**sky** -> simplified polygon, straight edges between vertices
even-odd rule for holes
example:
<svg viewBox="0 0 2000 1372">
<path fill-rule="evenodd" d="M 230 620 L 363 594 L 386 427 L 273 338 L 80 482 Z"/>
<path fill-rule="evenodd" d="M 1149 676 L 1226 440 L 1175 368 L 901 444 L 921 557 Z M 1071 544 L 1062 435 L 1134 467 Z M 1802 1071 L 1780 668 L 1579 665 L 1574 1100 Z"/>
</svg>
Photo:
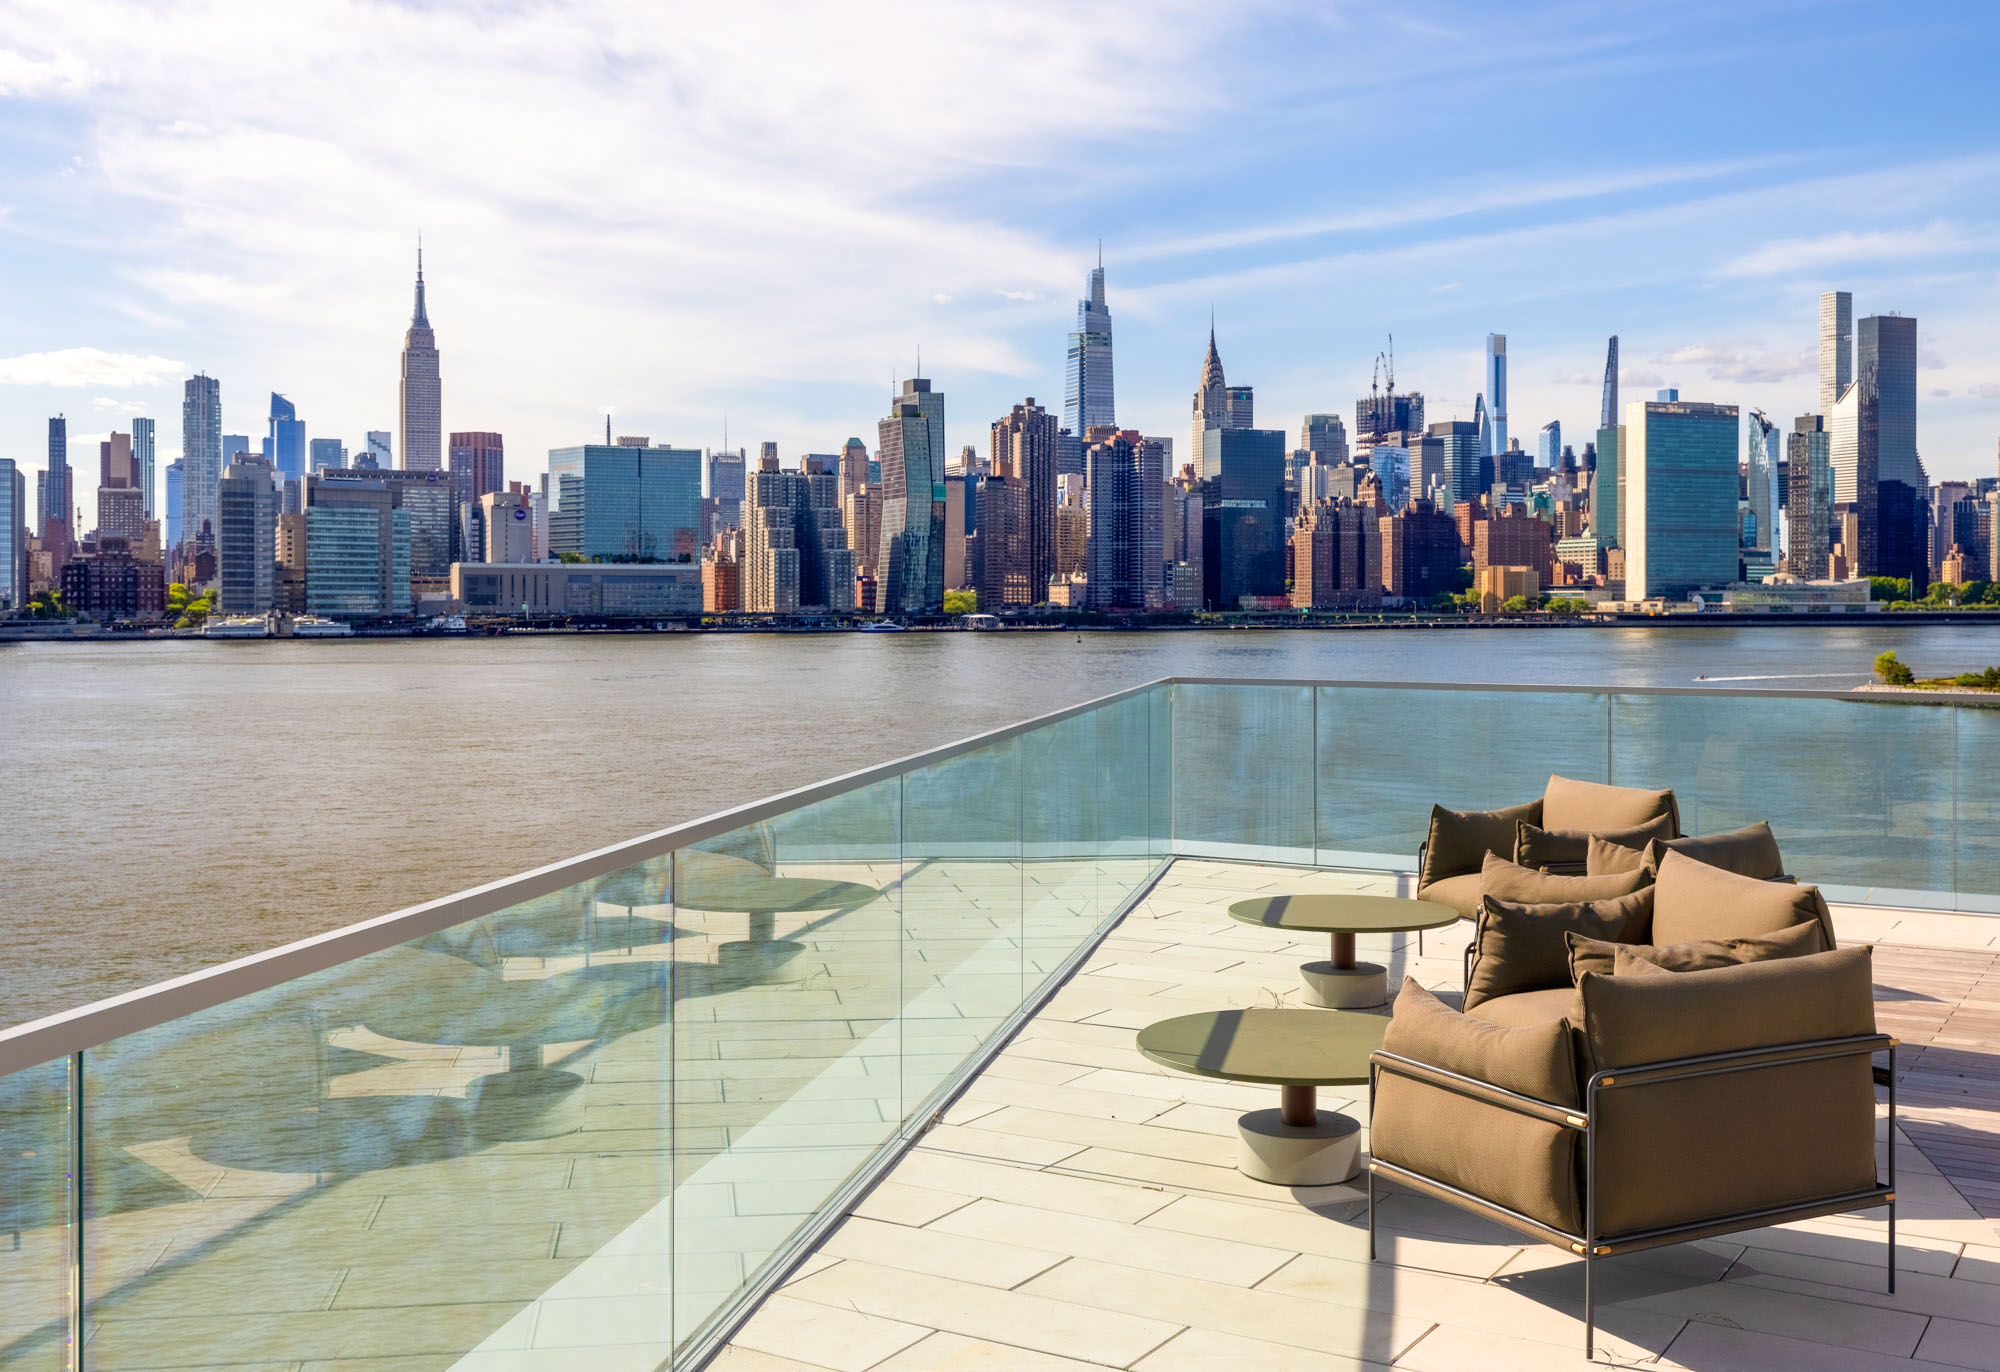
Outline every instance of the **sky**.
<svg viewBox="0 0 2000 1372">
<path fill-rule="evenodd" d="M 919 365 L 945 395 L 949 443 L 986 449 L 989 423 L 1027 395 L 1060 409 L 1064 342 L 1101 239 L 1114 323 L 1118 422 L 1172 440 L 1181 462 L 1211 314 L 1230 383 L 1256 386 L 1258 425 L 1296 431 L 1305 412 L 1352 413 L 1393 333 L 1397 389 L 1425 391 L 1429 419 L 1471 418 L 1487 332 L 1508 335 L 1510 431 L 1528 447 L 1551 418 L 1578 452 L 1596 429 L 1606 336 L 1620 335 L 1626 400 L 1677 385 L 1684 398 L 1760 407 L 1783 428 L 1816 404 L 1817 294 L 1851 289 L 1856 311 L 1919 317 L 1919 447 L 1933 479 L 1994 474 L 2000 434 L 2000 124 L 1988 93 L 2000 8 L 1986 3 L 1349 3 L 888 3 L 671 5 L 622 0 L 286 1 L 0 0 L 0 455 L 42 467 L 48 415 L 68 415 L 72 463 L 94 471 L 97 441 L 138 414 L 157 418 L 160 467 L 179 453 L 181 380 L 199 368 L 220 379 L 225 432 L 262 435 L 273 389 L 292 399 L 312 438 L 396 428 L 399 359 L 421 233 L 448 430 L 500 430 L 513 480 L 544 471 L 547 450 L 615 431 L 688 447 L 777 443 L 786 463 L 874 432 L 894 386 Z"/>
</svg>

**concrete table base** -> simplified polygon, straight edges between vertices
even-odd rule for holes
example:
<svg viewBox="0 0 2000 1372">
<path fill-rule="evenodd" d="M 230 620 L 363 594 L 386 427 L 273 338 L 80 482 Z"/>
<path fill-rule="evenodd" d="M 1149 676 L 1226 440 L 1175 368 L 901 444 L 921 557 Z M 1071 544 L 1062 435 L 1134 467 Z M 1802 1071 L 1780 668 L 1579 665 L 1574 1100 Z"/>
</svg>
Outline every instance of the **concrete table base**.
<svg viewBox="0 0 2000 1372">
<path fill-rule="evenodd" d="M 1330 960 L 1307 962 L 1300 967 L 1306 1003 L 1326 1008 L 1346 1008 L 1380 1005 L 1389 999 L 1386 969 L 1378 964 L 1359 962 L 1343 967 Z"/>
<path fill-rule="evenodd" d="M 1340 1113 L 1318 1112 L 1309 1125 L 1286 1125 L 1282 1110 L 1269 1108 L 1246 1113 L 1238 1120 L 1239 1136 L 1238 1161 L 1240 1170 L 1251 1179 L 1285 1186 L 1312 1186 L 1342 1183 L 1357 1175 L 1360 1169 L 1359 1122 Z"/>
</svg>

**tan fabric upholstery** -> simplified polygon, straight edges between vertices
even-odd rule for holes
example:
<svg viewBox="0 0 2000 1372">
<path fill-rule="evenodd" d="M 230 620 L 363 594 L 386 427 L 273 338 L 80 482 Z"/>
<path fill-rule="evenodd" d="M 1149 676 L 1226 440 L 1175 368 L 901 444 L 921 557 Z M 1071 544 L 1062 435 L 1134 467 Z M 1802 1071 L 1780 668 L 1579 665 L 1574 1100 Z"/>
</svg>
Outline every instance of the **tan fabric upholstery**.
<svg viewBox="0 0 2000 1372">
<path fill-rule="evenodd" d="M 1468 919 L 1475 915 L 1481 895 L 1483 875 L 1480 871 L 1446 877 L 1418 887 L 1417 898 L 1450 906 Z"/>
<path fill-rule="evenodd" d="M 1786 957 L 1804 956 L 1826 951 L 1822 929 L 1817 921 L 1808 921 L 1774 933 L 1756 937 L 1662 945 L 1629 946 L 1600 940 L 1573 932 L 1566 935 L 1570 976 L 1573 983 L 1587 971 L 1611 975 L 1624 961 L 1617 955 L 1629 953 L 1668 971 L 1683 972 Z"/>
<path fill-rule="evenodd" d="M 1679 817 L 1673 791 L 1612 786 L 1551 775 L 1544 792 L 1542 817 L 1530 820 L 1546 829 L 1594 832 L 1629 829 L 1661 815 L 1670 816 L 1673 836 L 1679 834 Z"/>
<path fill-rule="evenodd" d="M 1739 829 L 1711 835 L 1681 837 L 1661 840 L 1663 847 L 1714 867 L 1761 880 L 1771 880 L 1784 875 L 1784 864 L 1776 841 L 1767 822 L 1761 821 Z M 1657 870 L 1659 856 L 1649 851 L 1648 858 Z"/>
<path fill-rule="evenodd" d="M 1649 1085 L 1603 1088 L 1591 1106 L 1597 1133 L 1597 1230 L 1606 1237 L 1711 1218 L 1739 1211 L 1838 1197 L 1867 1189 L 1875 1183 L 1874 1096 L 1869 1058 L 1857 1056 Z M 1601 1070 L 1751 1048 L 1873 1033 L 1870 949 L 1852 949 L 1666 975 L 1585 975 L 1579 986 L 1593 1058 Z"/>
<path fill-rule="evenodd" d="M 1646 888 L 1626 896 L 1598 901 L 1530 904 L 1504 900 L 1490 894 L 1484 897 L 1477 920 L 1464 1004 L 1468 1012 L 1489 998 L 1536 990 L 1571 987 L 1568 936 L 1574 933 L 1611 943 L 1634 942 L 1644 938 L 1652 919 L 1652 889 Z"/>
<path fill-rule="evenodd" d="M 1488 852 L 1511 856 L 1514 849 L 1516 824 L 1522 821 L 1540 824 L 1544 802 L 1537 800 L 1521 805 L 1494 810 L 1457 812 L 1434 805 L 1419 878 L 1419 889 L 1445 877 L 1478 872 Z"/>
<path fill-rule="evenodd" d="M 1545 904 L 1613 899 L 1627 895 L 1650 885 L 1653 878 L 1650 872 L 1638 871 L 1602 877 L 1592 877 L 1541 872 L 1489 854 L 1481 871 L 1481 894 L 1508 901 Z"/>
<path fill-rule="evenodd" d="M 1370 1147 L 1373 1155 L 1570 1232 L 1580 1225 L 1579 1173 L 1575 1132 L 1386 1071 L 1380 1076 L 1371 1121 Z M 1577 1098 L 1568 1028 L 1560 1021 L 1533 1027 L 1507 1028 L 1457 1013 L 1406 978 L 1382 1044 L 1386 1051 L 1560 1106 L 1575 1107 Z"/>
<path fill-rule="evenodd" d="M 1639 851 L 1642 859 L 1647 844 L 1653 840 L 1672 838 L 1673 817 L 1662 813 L 1638 825 L 1608 832 L 1545 829 L 1524 821 L 1518 824 L 1513 860 L 1520 866 L 1586 875 L 1589 844 L 1593 837 Z"/>
<path fill-rule="evenodd" d="M 1637 846 L 1620 843 L 1600 835 L 1591 835 L 1587 842 L 1585 871 L 1587 875 L 1600 876 L 1639 870 L 1650 870 L 1648 863 L 1650 842 Z"/>
<path fill-rule="evenodd" d="M 1835 944 L 1830 914 L 1816 887 L 1759 880 L 1714 867 L 1672 850 L 1660 851 L 1652 939 L 1657 945 L 1751 937 L 1774 933 L 1810 919 L 1821 923 L 1828 948 Z"/>
<path fill-rule="evenodd" d="M 1546 988 L 1493 997 L 1481 1001 L 1464 1012 L 1475 1018 L 1506 1027 L 1529 1027 L 1563 1021 L 1579 1029 L 1583 1023 L 1583 1006 L 1574 986 Z"/>
</svg>

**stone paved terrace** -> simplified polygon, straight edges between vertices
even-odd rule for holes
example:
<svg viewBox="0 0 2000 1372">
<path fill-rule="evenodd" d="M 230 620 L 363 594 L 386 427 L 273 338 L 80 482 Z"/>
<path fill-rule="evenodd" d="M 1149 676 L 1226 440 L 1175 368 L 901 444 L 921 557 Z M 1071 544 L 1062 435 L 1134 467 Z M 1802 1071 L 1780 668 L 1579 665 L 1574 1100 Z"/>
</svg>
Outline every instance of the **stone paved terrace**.
<svg viewBox="0 0 2000 1372">
<path fill-rule="evenodd" d="M 1364 1191 L 1352 1186 L 1280 1189 L 1246 1179 L 1233 1168 L 1235 1116 L 1271 1104 L 1271 1089 L 1189 1077 L 1149 1064 L 1133 1047 L 1136 1028 L 1177 1012 L 1295 1000 L 1297 964 L 1324 946 L 1230 921 L 1230 900 L 1279 891 L 1394 888 L 1397 879 L 1182 860 L 926 1135 L 742 1328 L 712 1366 L 723 1372 L 884 1372 L 1111 1367 L 1143 1369 L 1536 1369 L 1581 1366 L 1581 1266 L 1567 1255 L 1433 1201 L 1387 1187 L 1379 1209 L 1383 1262 L 1367 1264 Z M 1600 1268 L 1599 1363 L 1657 1368 L 1822 1370 L 2000 1368 L 2000 920 L 1836 906 L 1842 942 L 1874 944 L 1880 1026 L 1902 1037 L 1899 1153 L 1899 1292 L 1883 1292 L 1881 1211 L 1821 1219 L 1608 1260 Z M 1458 989 L 1463 927 L 1413 940 L 1362 939 L 1362 954 L 1442 991 Z M 1366 1107 L 1361 1089 L 1322 1091 L 1322 1107 Z"/>
</svg>

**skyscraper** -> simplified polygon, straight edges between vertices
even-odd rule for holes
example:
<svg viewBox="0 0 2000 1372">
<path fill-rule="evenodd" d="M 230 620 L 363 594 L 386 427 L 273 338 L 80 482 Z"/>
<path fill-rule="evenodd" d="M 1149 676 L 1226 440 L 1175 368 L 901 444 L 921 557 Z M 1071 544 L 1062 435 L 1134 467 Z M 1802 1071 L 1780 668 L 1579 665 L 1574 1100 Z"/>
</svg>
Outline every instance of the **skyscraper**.
<svg viewBox="0 0 2000 1372">
<path fill-rule="evenodd" d="M 212 528 L 216 517 L 216 492 L 223 466 L 219 381 L 200 373 L 184 382 L 182 461 L 184 465 L 180 527 L 182 540 L 192 545 L 207 524 Z"/>
<path fill-rule="evenodd" d="M 1739 416 L 1736 406 L 1677 401 L 1630 402 L 1621 454 L 1627 470 L 1626 551 L 1626 591 L 1628 599 L 1681 598 L 1693 592 L 1735 582 L 1738 569 L 1737 510 Z"/>
<path fill-rule="evenodd" d="M 1814 581 L 1828 577 L 1834 489 L 1829 440 L 1824 418 L 1817 414 L 1797 417 L 1794 432 L 1787 437 L 1789 474 L 1787 565 L 1792 575 Z"/>
<path fill-rule="evenodd" d="M 438 354 L 433 333 L 427 314 L 421 254 L 419 246 L 414 309 L 401 359 L 400 420 L 403 469 L 418 471 L 436 471 L 442 467 L 441 389 Z"/>
<path fill-rule="evenodd" d="M 13 459 L 0 458 L 0 614 L 19 610 L 27 603 L 27 497 L 25 477 Z"/>
<path fill-rule="evenodd" d="M 1058 425 L 1055 416 L 1028 397 L 990 428 L 990 475 L 981 491 L 994 490 L 997 510 L 1005 503 L 1006 515 L 998 515 L 989 541 L 987 509 L 983 503 L 978 508 L 977 529 L 989 579 L 1002 598 L 989 605 L 981 584 L 981 609 L 996 609 L 1003 605 L 1034 605 L 1047 600 L 1049 580 L 1055 575 L 1056 475 Z M 1019 528 L 1010 522 L 1018 512 Z"/>
<path fill-rule="evenodd" d="M 271 460 L 279 482 L 301 480 L 306 473 L 306 436 L 304 423 L 297 419 L 295 406 L 283 395 L 273 392 L 270 397 L 269 428 L 263 453 Z"/>
<path fill-rule="evenodd" d="M 452 432 L 449 437 L 449 465 L 455 497 L 466 507 L 477 509 L 479 500 L 484 495 L 504 489 L 504 445 L 501 433 L 487 431 Z"/>
<path fill-rule="evenodd" d="M 75 528 L 74 477 L 69 465 L 66 417 L 59 415 L 48 420 L 48 442 L 40 526 L 37 531 L 47 551 L 53 555 L 53 572 L 58 576 L 69 557 Z"/>
<path fill-rule="evenodd" d="M 1490 443 L 1486 451 L 1488 456 L 1496 456 L 1508 449 L 1507 364 L 1505 335 L 1490 333 L 1486 336 L 1485 355 L 1485 394 L 1488 398 L 1488 409 L 1490 428 Z"/>
<path fill-rule="evenodd" d="M 1561 468 L 1563 454 L 1560 421 L 1552 420 L 1541 427 L 1538 439 L 1537 464 L 1552 471 Z"/>
<path fill-rule="evenodd" d="M 347 459 L 347 452 L 341 440 L 332 438 L 308 439 L 308 474 L 315 474 L 328 468 L 345 466 Z"/>
<path fill-rule="evenodd" d="M 1781 502 L 1778 488 L 1779 432 L 1760 410 L 1749 411 L 1750 422 L 1746 430 L 1745 491 L 1751 519 L 1743 546 L 1774 561 L 1784 552 L 1777 525 Z"/>
<path fill-rule="evenodd" d="M 877 579 L 876 612 L 887 614 L 924 613 L 942 610 L 944 583 L 944 398 L 926 378 L 914 377 L 905 380 L 901 393 L 892 399 L 891 414 L 877 423 L 882 465 L 882 507 L 879 551 L 875 566 Z"/>
<path fill-rule="evenodd" d="M 1112 323 L 1105 299 L 1105 279 L 1100 250 L 1098 265 L 1089 272 L 1086 297 L 1078 301 L 1076 328 L 1068 336 L 1063 426 L 1079 436 L 1091 428 L 1115 424 L 1114 405 Z"/>
<path fill-rule="evenodd" d="M 1475 422 L 1452 420 L 1430 425 L 1427 437 L 1442 441 L 1444 471 L 1450 483 L 1450 497 L 1453 504 L 1476 501 L 1488 492 L 1491 485 L 1492 456 L 1479 450 L 1479 426 Z"/>
<path fill-rule="evenodd" d="M 1413 437 L 1424 432 L 1425 400 L 1422 392 L 1398 393 L 1392 390 L 1385 393 L 1374 393 L 1356 401 L 1356 442 L 1367 442 L 1384 435 L 1400 433 Z"/>
<path fill-rule="evenodd" d="M 1851 292 L 1835 291 L 1821 294 L 1819 305 L 1819 415 L 1831 416 L 1835 405 L 1852 380 L 1852 361 L 1850 347 L 1853 330 Z"/>
<path fill-rule="evenodd" d="M 1590 532 L 1601 544 L 1625 547 L 1625 521 L 1626 467 L 1624 460 L 1624 425 L 1599 428 L 1595 445 L 1596 466 L 1590 490 Z"/>
<path fill-rule="evenodd" d="M 613 445 L 593 444 L 550 450 L 550 553 L 574 553 L 588 559 L 667 562 L 695 560 L 700 553 L 701 451 L 620 443 Z"/>
<path fill-rule="evenodd" d="M 1345 425 L 1339 414 L 1315 413 L 1304 416 L 1300 434 L 1300 448 L 1310 454 L 1314 463 L 1336 465 L 1349 460 L 1349 448 Z"/>
<path fill-rule="evenodd" d="M 1608 340 L 1607 357 L 1602 390 L 1599 430 L 1616 428 L 1620 422 L 1618 373 L 1619 369 L 1619 337 L 1613 334 Z"/>
<path fill-rule="evenodd" d="M 390 431 L 371 431 L 366 432 L 363 460 L 356 465 L 372 466 L 385 470 L 393 468 L 392 435 Z"/>
<path fill-rule="evenodd" d="M 309 614 L 359 620 L 407 613 L 411 607 L 411 526 L 409 512 L 401 507 L 402 490 L 383 479 L 329 478 L 309 476 L 306 488 L 306 603 Z"/>
<path fill-rule="evenodd" d="M 1228 429 L 1234 427 L 1231 400 L 1218 352 L 1212 323 L 1209 341 L 1192 407 L 1194 452 L 1200 454 L 1204 449 L 1204 435 L 1208 429 Z"/>
<path fill-rule="evenodd" d="M 186 465 L 184 459 L 177 459 L 165 468 L 163 497 L 165 510 L 164 529 L 165 549 L 170 553 L 179 546 L 182 540 L 182 524 L 183 494 Z"/>
<path fill-rule="evenodd" d="M 274 609 L 276 594 L 276 532 L 279 503 L 273 464 L 263 457 L 245 454 L 236 456 L 224 473 L 217 492 L 219 517 L 215 526 L 218 569 L 217 611 L 230 614 L 259 615 Z"/>
<path fill-rule="evenodd" d="M 1490 418 L 1485 405 L 1484 392 L 1475 394 L 1474 412 L 1472 421 L 1477 439 L 1477 451 L 1482 459 L 1482 468 L 1492 465 L 1491 428 Z M 1482 481 L 1482 489 L 1488 484 Z"/>
<path fill-rule="evenodd" d="M 1876 561 L 1868 574 L 1910 579 L 1914 596 L 1924 594 L 1929 574 L 1929 481 L 1916 449 L 1917 319 L 1899 315 L 1871 315 L 1861 320 L 1856 340 L 1856 389 L 1860 391 L 1861 443 L 1874 445 L 1877 488 Z"/>
<path fill-rule="evenodd" d="M 1132 431 L 1105 427 L 1087 431 L 1086 482 L 1089 493 L 1089 533 L 1087 546 L 1086 603 L 1092 608 L 1109 611 L 1158 611 L 1164 602 L 1162 536 L 1165 444 Z"/>
<path fill-rule="evenodd" d="M 1207 608 L 1232 611 L 1241 608 L 1245 597 L 1260 600 L 1284 596 L 1286 542 L 1285 538 L 1284 437 L 1282 431 L 1209 427 L 1202 435 L 1199 471 L 1202 483 L 1203 546 L 1202 553 L 1203 601 Z"/>
<path fill-rule="evenodd" d="M 156 449 L 155 420 L 144 417 L 135 417 L 132 422 L 132 454 L 136 472 L 136 479 L 142 491 L 144 517 L 149 520 L 159 518 L 156 503 Z"/>
</svg>

